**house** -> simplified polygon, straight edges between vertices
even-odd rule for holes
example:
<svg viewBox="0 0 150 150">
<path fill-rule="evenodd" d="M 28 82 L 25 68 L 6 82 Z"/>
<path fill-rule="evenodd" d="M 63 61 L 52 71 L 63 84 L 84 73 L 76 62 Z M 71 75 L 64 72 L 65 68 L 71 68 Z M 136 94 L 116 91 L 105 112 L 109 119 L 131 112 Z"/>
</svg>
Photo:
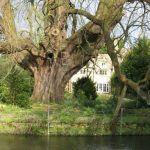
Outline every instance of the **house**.
<svg viewBox="0 0 150 150">
<path fill-rule="evenodd" d="M 91 61 L 85 66 L 76 74 L 72 77 L 67 85 L 66 90 L 70 92 L 72 92 L 73 86 L 73 82 L 76 82 L 78 78 L 82 78 L 83 77 L 88 76 L 92 79 L 95 84 L 97 92 L 98 93 L 100 94 L 105 93 L 110 93 L 111 91 L 111 85 L 110 83 L 111 77 L 114 71 L 111 60 L 108 54 L 100 54 L 99 56 Z"/>
<path fill-rule="evenodd" d="M 114 72 L 114 68 L 112 64 L 112 62 L 108 54 L 99 54 L 97 58 L 94 58 L 85 66 L 76 74 L 71 78 L 66 87 L 66 89 L 68 92 L 72 92 L 73 88 L 73 83 L 77 81 L 78 78 L 82 78 L 83 77 L 88 76 L 92 79 L 95 84 L 97 93 L 102 94 L 112 93 L 111 92 L 111 77 Z M 125 48 L 123 48 L 119 49 L 118 44 L 119 40 L 115 40 L 114 43 L 116 52 L 117 50 L 118 52 L 118 60 L 120 64 L 122 62 L 124 57 L 131 51 L 131 49 Z"/>
</svg>

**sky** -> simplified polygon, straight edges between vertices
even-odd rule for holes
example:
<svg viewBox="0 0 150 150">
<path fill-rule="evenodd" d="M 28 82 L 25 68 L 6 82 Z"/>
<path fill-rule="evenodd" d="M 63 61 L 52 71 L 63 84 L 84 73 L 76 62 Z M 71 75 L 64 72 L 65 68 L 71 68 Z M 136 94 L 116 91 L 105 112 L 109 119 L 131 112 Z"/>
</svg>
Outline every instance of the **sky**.
<svg viewBox="0 0 150 150">
<path fill-rule="evenodd" d="M 21 3 L 26 0 L 12 0 L 12 3 L 15 9 L 14 9 L 16 13 L 17 14 L 15 19 L 16 23 L 17 30 L 20 31 L 25 30 L 29 30 L 29 25 L 27 19 L 27 15 L 29 11 L 28 6 L 30 4 L 25 3 Z M 90 12 L 90 13 L 94 15 L 96 11 L 99 0 L 71 0 L 74 4 L 75 4 L 76 8 L 81 8 L 81 7 L 86 10 Z M 141 35 L 143 34 L 141 29 L 139 29 L 136 27 L 132 27 L 130 31 L 131 32 L 130 37 L 130 42 L 132 43 Z M 136 6 L 140 8 L 136 11 L 136 15 L 133 15 L 131 20 L 130 23 L 131 23 L 136 20 L 136 22 L 140 21 L 140 18 L 139 20 L 137 19 L 139 15 L 143 12 L 143 9 L 140 9 L 141 5 L 142 4 L 140 4 Z M 89 20 L 84 17 L 78 16 L 78 23 L 77 27 L 78 29 L 89 21 Z M 132 12 L 125 10 L 127 11 L 124 11 L 125 14 L 123 18 L 122 19 L 122 23 L 125 28 L 128 21 L 129 17 L 131 13 Z M 113 31 L 113 33 L 112 35 L 116 37 L 118 36 L 118 37 L 122 34 L 122 30 L 118 24 Z M 126 6 L 127 9 L 129 9 L 129 7 L 133 7 L 137 4 L 135 3 L 131 4 L 127 3 Z M 69 28 L 68 33 L 68 36 L 70 36 L 70 32 L 69 31 L 71 31 L 71 23 L 70 25 L 71 20 L 68 19 Z M 147 31 L 147 36 L 149 37 L 150 33 L 148 32 Z M 150 18 L 150 17 L 147 17 L 146 19 Z M 127 45 L 129 46 L 130 43 Z M 82 2 L 82 7 L 81 5 Z M 80 1 L 80 3 L 78 2 Z"/>
</svg>

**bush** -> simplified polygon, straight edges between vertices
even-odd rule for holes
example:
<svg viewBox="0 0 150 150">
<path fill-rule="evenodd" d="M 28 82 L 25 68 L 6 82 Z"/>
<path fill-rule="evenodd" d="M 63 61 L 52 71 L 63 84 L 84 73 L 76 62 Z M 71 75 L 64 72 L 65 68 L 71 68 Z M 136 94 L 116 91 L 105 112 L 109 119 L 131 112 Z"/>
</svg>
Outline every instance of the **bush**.
<svg viewBox="0 0 150 150">
<path fill-rule="evenodd" d="M 126 100 L 123 104 L 123 108 L 130 109 L 135 109 L 136 107 L 136 105 L 137 101 L 135 100 L 128 100 L 127 102 Z"/>
<path fill-rule="evenodd" d="M 16 98 L 14 102 L 14 104 L 20 107 L 27 108 L 31 107 L 30 106 L 30 93 L 24 92 L 20 93 L 19 92 L 16 96 Z"/>
<path fill-rule="evenodd" d="M 14 68 L 10 74 L 9 75 L 7 79 L 8 84 L 9 83 L 11 99 L 12 100 L 14 99 L 13 103 L 16 105 L 20 106 L 21 107 L 29 107 L 31 93 L 32 91 L 32 80 L 28 72 L 25 71 L 19 68 Z"/>
<path fill-rule="evenodd" d="M 102 113 L 112 113 L 113 112 L 115 107 L 116 107 L 117 101 L 115 96 L 112 96 L 107 99 L 103 99 L 100 97 L 97 98 L 95 107 L 96 111 L 96 112 L 101 114 Z"/>
<path fill-rule="evenodd" d="M 97 96 L 95 85 L 92 80 L 88 77 L 85 77 L 78 79 L 76 83 L 73 84 L 73 86 L 74 96 L 78 99 L 81 104 L 87 107 L 92 107 L 96 104 L 95 103 Z"/>
<path fill-rule="evenodd" d="M 30 104 L 30 98 L 32 90 L 32 79 L 28 72 L 18 67 L 14 66 L 10 71 L 6 78 L 0 84 L 0 101 L 4 103 L 18 105 L 16 106 L 28 108 Z M 4 66 L 3 71 L 5 67 L 7 67 L 8 66 Z"/>
<path fill-rule="evenodd" d="M 2 83 L 0 83 L 0 102 L 6 102 L 8 97 L 9 97 L 9 89 L 7 85 L 8 84 Z"/>
</svg>

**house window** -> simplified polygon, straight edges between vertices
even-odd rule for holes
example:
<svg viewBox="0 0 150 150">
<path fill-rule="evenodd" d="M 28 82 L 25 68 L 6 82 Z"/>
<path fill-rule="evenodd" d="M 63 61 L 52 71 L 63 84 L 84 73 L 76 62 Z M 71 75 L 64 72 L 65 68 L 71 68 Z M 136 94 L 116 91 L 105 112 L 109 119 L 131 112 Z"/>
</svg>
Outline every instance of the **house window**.
<svg viewBox="0 0 150 150">
<path fill-rule="evenodd" d="M 107 87 L 106 89 L 107 84 L 103 84 L 103 92 L 107 92 Z"/>
<path fill-rule="evenodd" d="M 97 83 L 96 85 L 97 93 L 109 93 L 110 91 L 109 83 Z"/>
<path fill-rule="evenodd" d="M 102 70 L 102 68 L 99 72 L 100 75 L 107 75 L 107 70 Z"/>
<path fill-rule="evenodd" d="M 102 62 L 102 66 L 105 66 L 105 64 L 106 63 Z"/>
</svg>

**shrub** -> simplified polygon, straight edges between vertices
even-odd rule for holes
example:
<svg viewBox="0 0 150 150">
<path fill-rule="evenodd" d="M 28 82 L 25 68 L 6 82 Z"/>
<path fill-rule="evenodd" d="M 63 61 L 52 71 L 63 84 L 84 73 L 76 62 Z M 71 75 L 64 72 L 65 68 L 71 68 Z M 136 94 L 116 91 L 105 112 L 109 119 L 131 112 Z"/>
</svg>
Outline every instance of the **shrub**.
<svg viewBox="0 0 150 150">
<path fill-rule="evenodd" d="M 74 96 L 78 99 L 81 104 L 87 107 L 91 107 L 95 105 L 95 103 L 97 96 L 95 85 L 92 80 L 88 77 L 85 77 L 78 79 L 76 83 L 73 84 L 73 86 Z"/>
<path fill-rule="evenodd" d="M 115 107 L 116 107 L 117 101 L 115 96 L 112 96 L 107 99 L 103 99 L 100 97 L 97 98 L 95 107 L 96 111 L 96 112 L 101 114 L 102 113 L 112 113 L 113 112 Z"/>
<path fill-rule="evenodd" d="M 21 107 L 29 107 L 31 93 L 32 91 L 32 80 L 28 72 L 25 71 L 17 67 L 15 68 L 13 68 L 11 72 L 7 78 L 7 81 L 9 85 L 10 89 L 10 96 L 12 103 Z"/>
<path fill-rule="evenodd" d="M 14 104 L 20 107 L 27 108 L 31 107 L 30 106 L 30 93 L 24 92 L 20 93 L 19 92 L 16 96 L 16 98 L 14 102 Z"/>
<path fill-rule="evenodd" d="M 25 107 L 25 108 L 29 107 L 30 103 L 30 98 L 32 90 L 32 79 L 28 72 L 18 67 L 14 66 L 10 71 L 6 78 L 0 84 L 0 101 L 4 103 L 17 105 L 17 106 L 21 107 Z M 3 67 L 3 71 L 5 67 L 8 67 L 4 65 Z"/>
<path fill-rule="evenodd" d="M 0 102 L 6 102 L 8 97 L 9 97 L 9 89 L 6 83 L 0 83 Z"/>
</svg>

